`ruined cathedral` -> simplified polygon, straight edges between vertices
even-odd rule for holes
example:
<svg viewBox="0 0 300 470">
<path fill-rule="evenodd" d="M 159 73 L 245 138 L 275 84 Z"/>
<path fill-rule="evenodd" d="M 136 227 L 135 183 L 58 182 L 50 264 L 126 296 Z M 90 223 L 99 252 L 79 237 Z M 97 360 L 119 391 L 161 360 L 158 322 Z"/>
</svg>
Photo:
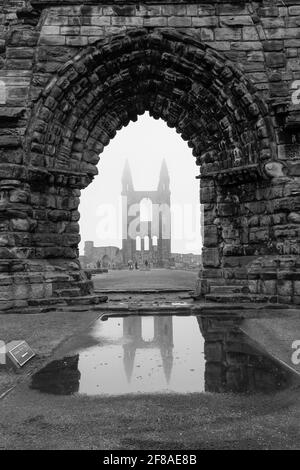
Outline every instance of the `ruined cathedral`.
<svg viewBox="0 0 300 470">
<path fill-rule="evenodd" d="M 164 159 L 161 166 L 157 189 L 150 191 L 138 191 L 134 189 L 133 180 L 128 160 L 125 164 L 122 176 L 122 250 L 115 246 L 95 247 L 93 241 L 85 241 L 84 256 L 81 261 L 84 266 L 100 263 L 102 268 L 119 268 L 131 264 L 140 268 L 147 265 L 153 267 L 169 267 L 174 260 L 171 256 L 171 228 L 170 181 L 168 169 Z"/>
<path fill-rule="evenodd" d="M 161 166 L 159 179 L 157 189 L 152 191 L 139 191 L 135 190 L 128 161 L 126 162 L 123 173 L 122 180 L 123 212 L 122 214 L 123 224 L 122 247 L 123 259 L 124 264 L 128 264 L 131 260 L 140 266 L 149 263 L 156 267 L 168 267 L 170 262 L 171 248 L 171 228 L 170 205 L 170 178 L 165 160 L 163 160 Z"/>
</svg>

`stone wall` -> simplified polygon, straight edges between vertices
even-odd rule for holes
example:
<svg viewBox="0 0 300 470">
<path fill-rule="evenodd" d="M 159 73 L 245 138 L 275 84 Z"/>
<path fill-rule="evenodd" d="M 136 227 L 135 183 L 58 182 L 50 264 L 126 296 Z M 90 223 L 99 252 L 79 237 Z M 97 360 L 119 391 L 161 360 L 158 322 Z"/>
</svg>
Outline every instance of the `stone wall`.
<svg viewBox="0 0 300 470">
<path fill-rule="evenodd" d="M 295 381 L 295 376 L 278 361 L 263 350 L 258 348 L 238 327 L 235 321 L 229 319 L 225 320 L 198 317 L 198 321 L 201 332 L 205 340 L 204 352 L 205 356 L 205 391 L 209 392 L 260 393 L 271 393 L 289 388 Z"/>
<path fill-rule="evenodd" d="M 238 286 L 246 292 L 267 300 L 300 303 L 299 227 L 300 123 L 300 7 L 296 0 L 280 1 L 241 2 L 133 1 L 100 2 L 36 0 L 1 2 L 0 17 L 0 247 L 1 269 L 5 278 L 14 280 L 12 272 L 31 272 L 39 259 L 40 273 L 46 286 L 45 272 L 64 270 L 71 284 L 75 274 L 81 278 L 80 293 L 87 292 L 78 261 L 80 191 L 92 181 L 100 154 L 118 130 L 147 109 L 154 118 L 162 118 L 186 140 L 201 170 L 201 201 L 203 205 L 205 228 L 201 292 L 211 294 L 215 286 Z M 15 295 L 12 289 L 2 305 L 13 305 Z M 43 287 L 42 297 L 46 297 L 47 288 Z"/>
<path fill-rule="evenodd" d="M 84 247 L 84 266 L 82 263 L 82 267 L 87 268 L 97 268 L 97 263 L 100 262 L 101 264 L 100 268 L 119 268 L 123 267 L 123 259 L 122 252 L 119 247 L 113 246 L 103 246 L 101 247 L 95 246 L 93 241 L 86 241 Z"/>
</svg>

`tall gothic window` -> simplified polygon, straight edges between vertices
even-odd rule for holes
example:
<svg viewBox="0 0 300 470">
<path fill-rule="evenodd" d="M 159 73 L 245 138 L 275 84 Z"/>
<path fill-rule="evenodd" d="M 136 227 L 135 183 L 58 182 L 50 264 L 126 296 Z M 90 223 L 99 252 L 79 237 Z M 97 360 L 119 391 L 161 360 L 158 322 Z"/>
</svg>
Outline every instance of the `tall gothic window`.
<svg viewBox="0 0 300 470">
<path fill-rule="evenodd" d="M 142 237 L 138 236 L 136 238 L 136 249 L 137 251 L 141 251 L 141 238 Z"/>
<path fill-rule="evenodd" d="M 149 198 L 145 198 L 141 200 L 140 205 L 140 221 L 143 222 L 152 221 L 152 202 Z"/>
<path fill-rule="evenodd" d="M 145 251 L 149 251 L 149 237 L 147 234 L 144 238 L 144 249 Z"/>
</svg>

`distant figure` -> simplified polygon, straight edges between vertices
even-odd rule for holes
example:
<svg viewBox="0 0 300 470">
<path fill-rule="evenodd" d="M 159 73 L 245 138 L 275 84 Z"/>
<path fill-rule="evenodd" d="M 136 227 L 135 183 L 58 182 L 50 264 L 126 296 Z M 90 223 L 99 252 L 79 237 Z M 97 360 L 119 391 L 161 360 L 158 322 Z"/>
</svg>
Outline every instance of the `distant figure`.
<svg viewBox="0 0 300 470">
<path fill-rule="evenodd" d="M 101 267 L 101 263 L 99 259 L 96 264 L 96 266 L 99 270 Z"/>
<path fill-rule="evenodd" d="M 138 268 L 138 264 L 136 260 L 135 262 L 135 268 L 137 271 Z"/>
<path fill-rule="evenodd" d="M 147 270 L 148 267 L 148 260 L 145 260 L 145 266 Z"/>
<path fill-rule="evenodd" d="M 133 270 L 133 261 L 131 260 L 128 261 L 128 266 L 129 270 Z"/>
</svg>

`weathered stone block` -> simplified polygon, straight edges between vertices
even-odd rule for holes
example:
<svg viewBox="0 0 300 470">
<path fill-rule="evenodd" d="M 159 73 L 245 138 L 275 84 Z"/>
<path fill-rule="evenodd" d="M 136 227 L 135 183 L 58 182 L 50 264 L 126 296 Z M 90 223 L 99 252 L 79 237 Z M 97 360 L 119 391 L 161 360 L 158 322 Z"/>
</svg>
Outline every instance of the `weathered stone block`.
<svg viewBox="0 0 300 470">
<path fill-rule="evenodd" d="M 200 31 L 200 36 L 202 41 L 213 41 L 214 39 L 214 30 L 212 29 L 202 27 Z"/>
<path fill-rule="evenodd" d="M 242 31 L 243 40 L 248 41 L 256 41 L 260 39 L 259 36 L 259 35 L 255 26 L 247 26 L 249 27 L 244 27 Z"/>
<path fill-rule="evenodd" d="M 280 40 L 272 40 L 266 41 L 268 40 L 263 41 L 263 47 L 264 51 L 269 52 L 275 52 L 282 51 L 284 46 L 283 40 L 282 39 Z"/>
<path fill-rule="evenodd" d="M 90 17 L 90 22 L 89 24 L 93 26 L 97 26 L 108 27 L 111 25 L 111 18 L 109 17 L 98 16 L 94 17 Z"/>
<path fill-rule="evenodd" d="M 88 41 L 87 36 L 66 36 L 65 39 L 66 44 L 69 46 L 84 46 L 88 44 Z"/>
<path fill-rule="evenodd" d="M 80 29 L 80 34 L 81 34 L 85 36 L 97 36 L 97 39 L 99 39 L 99 36 L 103 36 L 105 33 L 103 27 L 97 26 L 82 26 Z"/>
<path fill-rule="evenodd" d="M 217 245 L 218 241 L 218 231 L 216 226 L 214 225 L 209 225 L 204 227 L 204 246 L 208 247 L 215 246 Z"/>
<path fill-rule="evenodd" d="M 216 28 L 215 31 L 215 40 L 220 41 L 233 40 L 237 41 L 242 39 L 242 29 L 240 28 L 229 28 L 223 27 L 225 28 Z"/>
<path fill-rule="evenodd" d="M 28 231 L 30 227 L 30 224 L 28 220 L 26 219 L 11 219 L 10 225 L 11 223 L 11 229 L 14 231 Z"/>
<path fill-rule="evenodd" d="M 275 280 L 265 280 L 261 281 L 258 281 L 258 289 L 259 293 L 260 293 L 268 295 L 273 295 L 277 294 L 277 281 Z"/>
<path fill-rule="evenodd" d="M 156 16 L 158 17 L 147 17 L 143 19 L 143 25 L 146 27 L 162 27 L 167 26 L 167 19 L 166 17 L 162 17 Z"/>
<path fill-rule="evenodd" d="M 268 52 L 270 53 L 266 53 L 266 61 L 268 66 L 273 68 L 284 67 L 286 63 L 286 58 L 284 54 L 279 52 Z"/>
<path fill-rule="evenodd" d="M 34 30 L 35 29 L 28 28 L 22 27 L 24 28 L 17 28 L 17 27 L 11 31 L 10 37 L 8 40 L 8 45 L 20 47 L 22 46 L 27 47 L 32 47 L 36 45 L 39 38 L 39 32 Z"/>
<path fill-rule="evenodd" d="M 16 284 L 14 287 L 14 299 L 19 300 L 24 300 L 29 298 L 30 294 L 30 285 L 28 284 Z"/>
<path fill-rule="evenodd" d="M 217 17 L 213 16 L 209 16 L 207 17 L 193 17 L 192 20 L 192 26 L 195 27 L 203 27 L 207 28 L 212 27 L 217 27 L 218 25 L 218 21 Z"/>
<path fill-rule="evenodd" d="M 187 12 L 186 9 L 186 5 L 182 5 L 178 4 L 174 5 L 169 4 L 171 5 L 162 5 L 162 14 L 166 16 L 185 16 Z"/>
<path fill-rule="evenodd" d="M 234 15 L 232 16 L 229 15 L 225 16 L 219 16 L 220 26 L 230 26 L 228 27 L 236 26 L 234 27 L 241 26 L 251 26 L 253 25 L 253 21 L 250 15 Z"/>
<path fill-rule="evenodd" d="M 293 6 L 289 6 L 288 9 L 288 14 L 291 16 L 299 16 L 300 14 L 300 6 L 297 5 Z"/>
<path fill-rule="evenodd" d="M 277 285 L 277 289 L 279 297 L 280 296 L 292 296 L 293 294 L 293 282 L 288 280 L 278 280 Z"/>
<path fill-rule="evenodd" d="M 154 5 L 142 4 L 137 8 L 136 15 L 139 16 L 145 16 L 150 17 L 157 16 L 161 16 L 162 12 L 162 6 L 160 5 Z"/>
<path fill-rule="evenodd" d="M 59 28 L 60 30 L 59 32 L 63 35 L 77 35 L 81 33 L 82 32 L 80 26 L 63 26 Z"/>
<path fill-rule="evenodd" d="M 45 287 L 43 283 L 35 283 L 31 285 L 30 299 L 31 298 L 36 299 L 40 298 L 40 299 L 44 298 L 45 288 Z"/>
<path fill-rule="evenodd" d="M 177 16 L 170 16 L 172 17 L 168 17 L 168 25 L 172 27 L 189 27 L 192 25 L 192 21 L 191 17 Z"/>
<path fill-rule="evenodd" d="M 219 252 L 218 248 L 204 248 L 203 251 L 203 263 L 204 267 L 218 267 L 220 264 L 220 259 Z"/>
<path fill-rule="evenodd" d="M 111 22 L 112 26 L 120 26 L 124 25 L 129 26 L 134 26 L 139 27 L 143 25 L 143 18 L 139 17 L 131 17 L 122 16 L 118 17 L 113 17 L 111 18 Z"/>
<path fill-rule="evenodd" d="M 41 45 L 50 46 L 54 46 L 63 45 L 66 43 L 66 39 L 65 36 L 61 35 L 45 35 L 40 38 L 40 43 Z"/>
<path fill-rule="evenodd" d="M 293 223 L 300 224 L 300 213 L 292 212 L 288 215 L 288 217 L 287 218 L 290 223 Z"/>
<path fill-rule="evenodd" d="M 48 35 L 59 35 L 60 31 L 61 33 L 63 28 L 61 28 L 61 30 L 59 26 L 43 26 L 41 30 L 41 36 Z"/>
</svg>

